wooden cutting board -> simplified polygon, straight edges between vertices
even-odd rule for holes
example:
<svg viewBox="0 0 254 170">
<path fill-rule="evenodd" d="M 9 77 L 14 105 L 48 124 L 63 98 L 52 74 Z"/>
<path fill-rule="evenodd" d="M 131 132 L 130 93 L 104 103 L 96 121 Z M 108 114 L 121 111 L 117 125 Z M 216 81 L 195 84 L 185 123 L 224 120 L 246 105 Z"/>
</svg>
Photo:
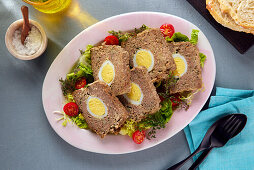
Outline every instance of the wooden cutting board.
<svg viewBox="0 0 254 170">
<path fill-rule="evenodd" d="M 206 8 L 206 0 L 186 0 L 208 21 L 208 22 L 228 41 L 242 54 L 246 52 L 254 43 L 254 35 L 241 32 L 234 31 L 225 27 L 220 24 L 214 19 Z"/>
</svg>

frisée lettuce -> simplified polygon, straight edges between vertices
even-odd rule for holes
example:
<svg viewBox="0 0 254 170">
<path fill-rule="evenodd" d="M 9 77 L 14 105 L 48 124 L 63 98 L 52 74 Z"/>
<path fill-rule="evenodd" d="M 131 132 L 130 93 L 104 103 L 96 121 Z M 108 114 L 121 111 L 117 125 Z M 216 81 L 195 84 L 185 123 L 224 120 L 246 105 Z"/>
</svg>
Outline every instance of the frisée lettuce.
<svg viewBox="0 0 254 170">
<path fill-rule="evenodd" d="M 78 62 L 70 72 L 66 75 L 66 79 L 64 80 L 61 78 L 59 81 L 61 82 L 61 86 L 63 94 L 66 98 L 67 95 L 72 93 L 75 89 L 75 84 L 78 79 L 84 77 L 86 78 L 87 83 L 89 83 L 93 82 L 93 73 L 91 67 L 91 48 L 93 47 L 92 45 L 88 45 L 85 51 L 79 51 L 81 52 L 81 56 Z"/>
</svg>

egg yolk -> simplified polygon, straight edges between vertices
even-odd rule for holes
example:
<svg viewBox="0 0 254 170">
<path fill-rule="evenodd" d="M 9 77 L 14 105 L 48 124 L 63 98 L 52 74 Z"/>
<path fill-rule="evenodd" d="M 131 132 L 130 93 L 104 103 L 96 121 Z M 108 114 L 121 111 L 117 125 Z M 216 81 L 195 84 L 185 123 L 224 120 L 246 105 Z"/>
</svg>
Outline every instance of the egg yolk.
<svg viewBox="0 0 254 170">
<path fill-rule="evenodd" d="M 108 83 L 112 82 L 112 81 L 114 77 L 114 70 L 112 66 L 112 64 L 111 66 L 108 62 L 105 66 L 104 64 L 104 67 L 103 67 L 101 72 L 101 76 L 104 82 Z"/>
<path fill-rule="evenodd" d="M 149 72 L 150 70 L 151 72 L 153 65 L 153 57 L 151 52 L 146 50 L 138 50 L 136 54 L 135 55 L 135 60 L 137 60 L 133 62 L 136 63 L 137 66 L 143 66 L 147 68 Z"/>
<path fill-rule="evenodd" d="M 184 74 L 186 73 L 187 69 L 187 63 L 184 57 L 178 54 L 173 54 L 176 56 L 173 56 L 176 66 L 176 68 L 177 68 L 174 72 L 175 75 L 180 77 Z"/>
<path fill-rule="evenodd" d="M 96 115 L 99 116 L 101 116 L 105 114 L 106 110 L 104 104 L 97 98 L 91 98 L 88 103 L 88 106 L 91 112 Z"/>
<path fill-rule="evenodd" d="M 141 92 L 140 87 L 136 84 L 132 82 L 131 85 L 131 92 L 127 94 L 127 97 L 132 100 L 137 101 L 139 101 L 141 97 Z"/>
</svg>

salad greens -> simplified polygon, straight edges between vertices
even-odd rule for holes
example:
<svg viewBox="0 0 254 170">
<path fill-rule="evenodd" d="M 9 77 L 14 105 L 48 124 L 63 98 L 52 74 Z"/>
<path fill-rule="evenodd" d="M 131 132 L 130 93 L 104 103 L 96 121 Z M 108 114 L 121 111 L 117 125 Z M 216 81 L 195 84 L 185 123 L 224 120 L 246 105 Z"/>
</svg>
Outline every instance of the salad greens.
<svg viewBox="0 0 254 170">
<path fill-rule="evenodd" d="M 80 51 L 81 53 L 80 59 L 79 59 L 78 63 L 76 63 L 73 69 L 66 75 L 66 79 L 64 81 L 62 78 L 58 81 L 60 81 L 63 94 L 67 101 L 68 102 L 75 102 L 73 98 L 72 93 L 75 89 L 75 84 L 78 79 L 85 77 L 88 84 L 89 83 L 93 82 L 93 73 L 91 67 L 91 48 L 94 46 L 88 44 L 85 51 Z M 74 117 L 69 117 L 79 128 L 86 129 L 88 128 L 88 126 L 84 118 L 80 113 L 78 116 Z M 63 126 L 66 126 L 67 122 L 66 115 L 64 115 L 64 119 Z"/>
<path fill-rule="evenodd" d="M 187 38 L 189 37 L 179 32 L 175 32 L 171 38 L 167 36 L 166 38 L 165 36 L 166 41 L 169 42 L 190 42 L 195 45 L 197 44 L 198 40 L 198 36 L 199 30 L 197 30 L 193 29 L 191 35 L 191 39 Z"/>
<path fill-rule="evenodd" d="M 189 38 L 185 35 L 179 32 L 176 32 L 176 34 L 175 32 L 171 38 L 169 36 L 165 37 L 166 41 L 169 42 L 185 42 L 189 41 Z"/>
<path fill-rule="evenodd" d="M 72 94 L 68 93 L 65 97 L 68 103 L 69 102 L 75 102 Z"/>
<path fill-rule="evenodd" d="M 168 99 L 161 102 L 161 108 L 159 111 L 152 115 L 149 115 L 144 119 L 139 122 L 138 123 L 132 120 L 127 120 L 125 124 L 121 127 L 120 134 L 123 135 L 127 135 L 131 137 L 134 132 L 138 130 L 143 131 L 141 130 L 146 130 L 152 128 L 148 133 L 148 139 L 153 138 L 155 138 L 155 134 L 157 129 L 165 128 L 166 123 L 167 124 L 171 117 L 173 113 L 172 106 L 170 99 Z"/>
<path fill-rule="evenodd" d="M 144 24 L 139 28 L 135 28 L 135 33 L 137 34 L 143 32 L 145 30 L 149 29 L 149 27 Z"/>
<path fill-rule="evenodd" d="M 159 111 L 152 115 L 149 115 L 144 119 L 140 122 L 138 124 L 138 128 L 141 130 L 148 129 L 152 128 L 152 130 L 148 132 L 148 138 L 155 138 L 155 134 L 157 129 L 165 128 L 165 126 L 168 122 L 173 114 L 172 103 L 170 100 L 171 99 L 165 99 L 165 100 L 161 102 L 161 108 Z"/>
<path fill-rule="evenodd" d="M 91 51 L 90 51 L 93 46 L 92 45 L 88 45 L 85 51 L 81 51 L 81 56 L 76 66 L 71 72 L 66 75 L 66 79 L 64 81 L 62 78 L 59 80 L 61 83 L 63 94 L 68 100 L 68 95 L 70 95 L 75 89 L 75 85 L 76 81 L 80 78 L 85 77 L 87 82 L 89 83 L 93 82 L 93 78 L 91 66 Z"/>
<path fill-rule="evenodd" d="M 137 130 L 136 126 L 137 128 L 137 123 L 135 121 L 131 120 L 127 120 L 123 126 L 121 128 L 119 133 L 122 135 L 127 135 L 131 137 L 132 137 L 132 134 Z"/>
<path fill-rule="evenodd" d="M 79 115 L 75 117 L 71 117 L 71 119 L 79 128 L 84 129 L 88 129 L 88 126 L 86 122 L 84 116 L 83 118 L 82 114 L 79 114 Z"/>
<path fill-rule="evenodd" d="M 89 74 L 87 75 L 92 75 L 93 72 L 91 68 L 91 49 L 93 46 L 94 45 L 89 45 L 91 44 L 87 45 L 86 50 L 84 51 L 81 50 L 80 53 L 81 51 L 81 56 L 79 60 L 80 67 L 79 68 L 85 72 L 83 73 Z"/>
<path fill-rule="evenodd" d="M 119 44 L 121 44 L 121 42 L 127 41 L 130 36 L 131 38 L 131 34 L 129 33 L 124 33 L 121 31 L 115 32 L 117 31 L 111 30 L 113 31 L 109 31 L 107 32 L 115 36 L 119 39 Z"/>
<path fill-rule="evenodd" d="M 193 29 L 191 35 L 191 37 L 190 42 L 194 45 L 196 45 L 198 41 L 198 36 L 199 30 L 197 30 Z"/>
<path fill-rule="evenodd" d="M 206 59 L 206 55 L 202 54 L 204 53 L 199 53 L 200 59 L 200 64 L 202 69 L 204 67 L 204 63 Z"/>
<path fill-rule="evenodd" d="M 148 27 L 144 24 L 139 28 L 135 28 L 135 31 L 133 32 L 127 32 L 125 33 L 121 31 L 117 31 L 111 30 L 113 31 L 109 31 L 107 32 L 115 36 L 119 39 L 119 44 L 120 44 L 125 41 L 127 41 L 130 37 L 134 36 L 139 33 L 147 29 L 149 29 L 149 27 Z"/>
</svg>

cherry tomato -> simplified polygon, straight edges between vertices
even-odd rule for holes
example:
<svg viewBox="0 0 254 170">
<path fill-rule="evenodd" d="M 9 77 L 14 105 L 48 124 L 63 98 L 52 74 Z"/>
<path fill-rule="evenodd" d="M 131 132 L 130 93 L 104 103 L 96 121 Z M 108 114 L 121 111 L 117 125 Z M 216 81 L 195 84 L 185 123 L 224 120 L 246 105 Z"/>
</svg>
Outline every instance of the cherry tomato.
<svg viewBox="0 0 254 170">
<path fill-rule="evenodd" d="M 119 45 L 119 41 L 117 37 L 112 35 L 108 36 L 104 39 L 104 42 L 106 42 L 106 45 Z"/>
<path fill-rule="evenodd" d="M 73 102 L 72 102 L 65 104 L 65 105 L 63 109 L 64 111 L 67 115 L 73 117 L 71 116 L 75 116 L 78 115 L 78 111 L 79 111 L 77 104 Z"/>
<path fill-rule="evenodd" d="M 144 141 L 145 137 L 145 131 L 140 131 L 138 130 L 134 132 L 132 136 L 133 140 L 136 144 L 140 144 Z"/>
<path fill-rule="evenodd" d="M 86 79 L 85 78 L 81 78 L 77 80 L 75 84 L 75 88 L 78 89 L 83 88 L 86 84 Z"/>
<path fill-rule="evenodd" d="M 165 38 L 167 36 L 172 37 L 172 36 L 175 32 L 173 25 L 165 23 L 166 24 L 163 24 L 160 28 L 161 31 Z"/>
<path fill-rule="evenodd" d="M 170 97 L 170 98 L 172 105 L 172 107 L 175 107 L 179 105 L 181 101 L 180 96 L 179 94 L 176 94 Z"/>
</svg>

